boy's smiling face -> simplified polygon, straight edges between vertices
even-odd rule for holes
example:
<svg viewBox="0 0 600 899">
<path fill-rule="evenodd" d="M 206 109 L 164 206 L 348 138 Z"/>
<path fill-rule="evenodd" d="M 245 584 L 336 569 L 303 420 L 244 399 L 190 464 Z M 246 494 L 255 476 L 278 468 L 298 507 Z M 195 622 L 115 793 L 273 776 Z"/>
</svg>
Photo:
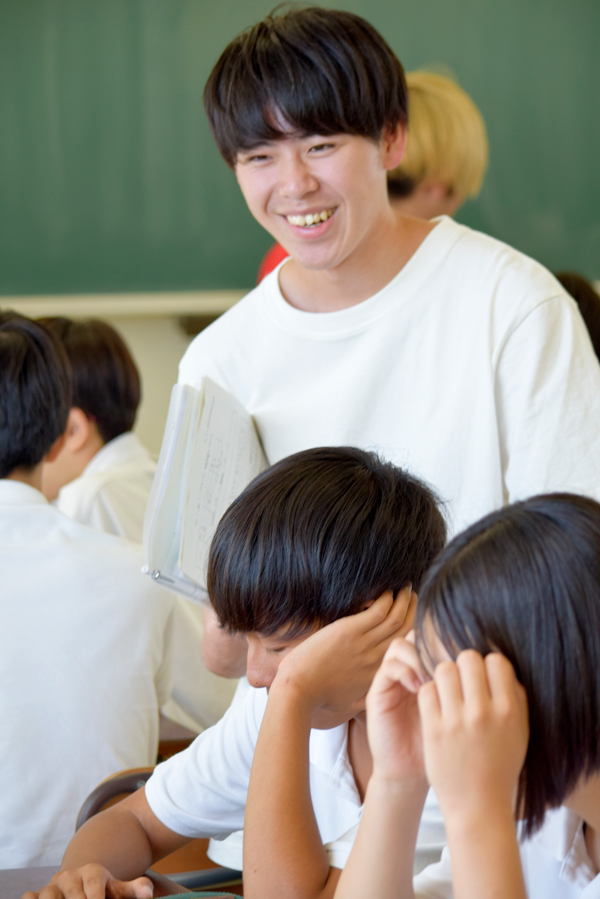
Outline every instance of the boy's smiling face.
<svg viewBox="0 0 600 899">
<path fill-rule="evenodd" d="M 238 153 L 235 171 L 240 186 L 252 215 L 290 254 L 301 267 L 316 270 L 334 269 L 359 250 L 368 251 L 369 243 L 378 238 L 378 219 L 391 213 L 387 195 L 387 170 L 398 163 L 404 148 L 404 129 L 398 127 L 397 132 L 377 142 L 360 136 L 347 134 L 300 136 L 288 135 L 277 141 L 263 144 Z"/>
</svg>

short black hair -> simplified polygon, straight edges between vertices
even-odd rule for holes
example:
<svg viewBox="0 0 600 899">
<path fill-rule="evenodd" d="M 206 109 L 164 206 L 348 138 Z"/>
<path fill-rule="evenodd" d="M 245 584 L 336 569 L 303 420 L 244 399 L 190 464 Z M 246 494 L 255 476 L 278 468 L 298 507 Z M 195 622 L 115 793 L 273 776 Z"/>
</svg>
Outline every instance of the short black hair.
<svg viewBox="0 0 600 899">
<path fill-rule="evenodd" d="M 276 15 L 272 13 L 234 39 L 224 51 L 210 74 L 204 93 L 205 108 L 219 151 L 229 166 L 234 167 L 238 151 L 251 148 L 261 143 L 280 140 L 290 132 L 300 136 L 348 133 L 379 141 L 385 128 L 393 129 L 407 120 L 407 90 L 402 65 L 384 39 L 366 20 L 349 12 L 310 7 Z"/>
<path fill-rule="evenodd" d="M 40 463 L 56 441 L 65 432 L 71 401 L 71 382 L 69 364 L 65 352 L 49 332 L 37 323 L 13 311 L 0 312 L 0 478 L 5 478 L 17 469 L 32 470 Z"/>
<path fill-rule="evenodd" d="M 291 637 L 359 611 L 363 604 L 390 589 L 395 593 L 410 583 L 416 591 L 428 566 L 445 543 L 446 527 L 435 496 L 424 483 L 374 454 L 351 447 L 309 449 L 286 458 L 259 475 L 231 505 L 218 525 L 211 545 L 208 569 L 208 594 L 222 626 L 234 632 L 259 632 L 268 636 L 283 628 Z"/>
<path fill-rule="evenodd" d="M 559 806 L 582 778 L 600 770 L 600 505 L 587 497 L 565 494 L 537 496 L 491 514 L 455 538 L 434 563 L 423 584 L 417 609 L 417 647 L 425 660 L 435 661 L 427 649 L 427 636 L 432 627 L 453 659 L 462 649 L 473 648 L 483 655 L 497 650 L 508 658 L 527 694 L 530 724 L 529 745 L 518 788 L 517 809 L 523 816 L 525 835 L 531 835 L 542 823 L 547 809 Z"/>
<path fill-rule="evenodd" d="M 50 317 L 39 319 L 41 323 L 55 335 L 65 348 L 72 368 L 73 388 L 72 405 L 81 409 L 89 418 L 95 422 L 102 440 L 106 443 L 133 428 L 141 395 L 140 375 L 131 354 L 125 342 L 115 329 L 105 321 L 94 319 L 73 321 L 65 317 Z"/>
</svg>

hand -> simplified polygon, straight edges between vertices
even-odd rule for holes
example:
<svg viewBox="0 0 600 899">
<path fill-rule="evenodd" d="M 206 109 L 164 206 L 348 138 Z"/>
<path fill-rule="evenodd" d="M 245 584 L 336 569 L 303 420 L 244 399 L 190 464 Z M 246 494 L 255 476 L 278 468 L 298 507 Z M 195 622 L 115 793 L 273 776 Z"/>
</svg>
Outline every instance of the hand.
<svg viewBox="0 0 600 899">
<path fill-rule="evenodd" d="M 304 703 L 315 710 L 320 708 L 335 712 L 354 709 L 356 713 L 364 709 L 365 696 L 387 648 L 394 637 L 409 631 L 413 625 L 416 602 L 416 595 L 409 586 L 398 593 L 395 601 L 391 591 L 386 591 L 365 610 L 338 620 L 318 630 L 290 652 L 282 661 L 271 689 L 280 689 L 295 685 Z"/>
<path fill-rule="evenodd" d="M 421 729 L 417 695 L 421 687 L 429 678 L 420 661 L 414 645 L 414 634 L 410 633 L 406 639 L 395 639 L 388 649 L 367 696 L 367 720 L 369 743 L 373 757 L 374 773 L 382 780 L 407 783 L 425 782 L 425 775 Z"/>
<path fill-rule="evenodd" d="M 421 687 L 418 698 L 423 734 L 425 766 L 428 778 L 436 792 L 447 824 L 462 816 L 485 815 L 489 809 L 513 811 L 517 783 L 527 750 L 529 731 L 527 700 L 524 689 L 517 679 L 509 661 L 499 653 L 490 653 L 484 658 L 472 649 L 460 653 L 456 662 L 444 661 L 435 668 L 434 680 Z"/>
<path fill-rule="evenodd" d="M 28 892 L 23 895 L 22 899 L 105 899 L 150 899 L 153 895 L 153 885 L 149 878 L 141 877 L 127 882 L 116 880 L 107 869 L 98 864 L 89 864 L 80 868 L 60 871 L 52 877 L 51 882 L 38 893 Z"/>
</svg>

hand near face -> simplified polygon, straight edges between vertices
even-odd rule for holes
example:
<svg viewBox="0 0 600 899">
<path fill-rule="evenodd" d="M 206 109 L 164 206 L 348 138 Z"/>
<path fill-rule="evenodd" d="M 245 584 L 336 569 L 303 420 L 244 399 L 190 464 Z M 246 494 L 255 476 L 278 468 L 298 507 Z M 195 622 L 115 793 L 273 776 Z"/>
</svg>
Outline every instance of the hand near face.
<svg viewBox="0 0 600 899">
<path fill-rule="evenodd" d="M 508 660 L 498 653 L 490 653 L 484 658 L 472 649 L 460 653 L 456 662 L 444 661 L 436 667 L 433 680 L 423 685 L 419 691 L 418 702 L 422 726 L 426 774 L 437 795 L 446 821 L 452 821 L 464 814 L 492 807 L 513 809 L 517 783 L 526 755 L 529 736 L 528 710 L 525 692 Z"/>
<path fill-rule="evenodd" d="M 392 642 L 375 677 L 367 698 L 367 719 L 369 743 L 373 757 L 374 770 L 382 780 L 398 782 L 424 780 L 425 776 L 420 718 L 418 706 L 418 691 L 429 678 L 420 661 L 415 648 L 411 632 L 406 639 L 400 638 Z"/>
<path fill-rule="evenodd" d="M 416 596 L 408 586 L 394 598 L 390 590 L 384 593 L 366 610 L 336 621 L 317 631 L 293 649 L 281 662 L 274 684 L 295 688 L 312 708 L 336 712 L 363 711 L 366 694 L 388 646 L 394 637 L 411 630 L 414 618 Z"/>
</svg>

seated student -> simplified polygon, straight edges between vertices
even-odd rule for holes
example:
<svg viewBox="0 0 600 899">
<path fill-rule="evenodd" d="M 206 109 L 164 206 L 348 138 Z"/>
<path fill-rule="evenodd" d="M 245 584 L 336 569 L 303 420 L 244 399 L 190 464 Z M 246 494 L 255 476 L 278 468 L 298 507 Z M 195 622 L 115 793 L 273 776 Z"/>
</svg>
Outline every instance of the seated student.
<svg viewBox="0 0 600 899">
<path fill-rule="evenodd" d="M 336 892 L 336 899 L 362 899 L 366 894 L 387 896 L 468 899 L 596 899 L 600 894 L 600 505 L 590 499 L 566 493 L 535 497 L 492 514 L 459 535 L 433 565 L 420 592 L 415 646 L 403 639 L 392 643 L 368 697 L 369 737 L 375 766 L 355 847 Z M 426 870 L 412 884 L 408 832 L 414 835 L 428 782 L 435 788 L 444 815 L 449 845 L 440 863 Z M 514 817 L 522 819 L 519 845 Z"/>
<path fill-rule="evenodd" d="M 72 321 L 66 318 L 56 317 L 39 320 L 63 345 L 72 366 L 73 396 L 63 447 L 55 459 L 43 465 L 42 488 L 45 495 L 64 514 L 93 528 L 141 543 L 144 515 L 156 467 L 148 452 L 132 431 L 141 394 L 139 373 L 127 346 L 117 331 L 101 320 Z M 173 691 L 162 711 L 168 717 L 197 733 L 217 722 L 230 706 L 237 683 L 209 672 L 202 661 L 203 609 L 177 595 L 173 620 Z"/>
<path fill-rule="evenodd" d="M 391 639 L 412 626 L 416 589 L 429 563 L 445 543 L 445 524 L 432 493 L 419 481 L 369 453 L 352 448 L 313 449 L 288 457 L 260 475 L 228 509 L 218 527 L 211 548 L 208 576 L 209 595 L 223 627 L 247 635 L 249 689 L 243 701 L 233 705 L 219 723 L 198 737 L 191 747 L 159 766 L 144 788 L 86 823 L 73 839 L 63 859 L 63 869 L 39 895 L 43 899 L 94 897 L 122 889 L 115 880 L 138 878 L 152 862 L 196 836 L 224 836 L 246 824 L 248 861 L 245 867 L 245 886 L 252 894 L 305 897 L 331 896 L 352 843 L 370 770 L 364 711 L 365 693 Z M 283 782 L 279 772 L 288 769 L 278 754 L 292 751 L 297 758 L 293 779 Z M 144 878 L 127 888 L 130 895 L 143 896 Z M 419 849 L 432 840 L 424 822 Z M 318 683 L 312 673 L 317 661 L 321 673 Z"/>
<path fill-rule="evenodd" d="M 68 516 L 98 529 L 141 543 L 144 515 L 156 467 L 148 452 L 132 431 L 141 395 L 139 372 L 127 346 L 117 331 L 107 323 L 99 320 L 73 321 L 67 318 L 56 317 L 39 320 L 62 342 L 71 363 L 73 383 L 73 404 L 70 410 L 63 448 L 54 461 L 45 464 L 43 474 L 43 491 L 48 500 L 55 501 L 58 508 Z"/>
<path fill-rule="evenodd" d="M 121 769 L 154 764 L 157 750 L 159 708 L 170 695 L 173 598 L 156 590 L 139 572 L 142 561 L 140 549 L 113 536 L 101 534 L 71 520 L 49 505 L 41 492 L 43 463 L 60 453 L 72 398 L 68 361 L 60 345 L 40 325 L 12 312 L 0 313 L 0 568 L 1 574 L 0 682 L 3 690 L 0 711 L 0 868 L 58 864 L 73 831 L 81 803 L 103 778 Z"/>
<path fill-rule="evenodd" d="M 488 143 L 484 120 L 474 102 L 456 82 L 438 73 L 421 70 L 406 73 L 408 111 L 407 148 L 400 165 L 388 172 L 387 181 L 390 204 L 397 213 L 424 219 L 432 219 L 441 215 L 454 215 L 467 198 L 474 198 L 479 194 L 488 162 Z M 290 254 L 280 245 L 276 243 L 266 254 L 261 264 L 257 279 L 257 284 Z"/>
</svg>

